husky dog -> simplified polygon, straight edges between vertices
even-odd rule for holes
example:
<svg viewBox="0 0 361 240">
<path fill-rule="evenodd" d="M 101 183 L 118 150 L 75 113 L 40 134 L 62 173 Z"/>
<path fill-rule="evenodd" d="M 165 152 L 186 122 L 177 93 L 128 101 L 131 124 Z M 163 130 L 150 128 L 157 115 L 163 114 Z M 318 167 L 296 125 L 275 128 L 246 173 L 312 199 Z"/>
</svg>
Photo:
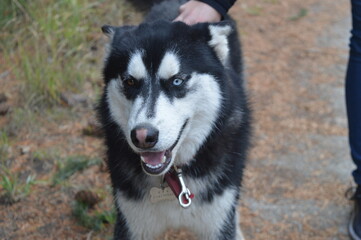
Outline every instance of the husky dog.
<svg viewBox="0 0 361 240">
<path fill-rule="evenodd" d="M 117 221 L 115 227 L 114 239 L 150 240 L 155 239 L 169 228 L 187 228 L 194 232 L 200 239 L 238 239 L 243 239 L 239 225 L 237 207 L 244 166 L 250 141 L 250 112 L 242 75 L 241 51 L 235 24 L 230 18 L 218 23 L 202 23 L 190 26 L 180 22 L 172 22 L 175 16 L 170 16 L 172 12 L 176 15 L 179 1 L 168 1 L 153 8 L 146 21 L 138 26 L 125 26 L 121 27 L 103 26 L 102 30 L 110 39 L 107 50 L 103 72 L 105 84 L 104 91 L 98 107 L 98 113 L 105 132 L 108 162 L 117 213 Z"/>
</svg>

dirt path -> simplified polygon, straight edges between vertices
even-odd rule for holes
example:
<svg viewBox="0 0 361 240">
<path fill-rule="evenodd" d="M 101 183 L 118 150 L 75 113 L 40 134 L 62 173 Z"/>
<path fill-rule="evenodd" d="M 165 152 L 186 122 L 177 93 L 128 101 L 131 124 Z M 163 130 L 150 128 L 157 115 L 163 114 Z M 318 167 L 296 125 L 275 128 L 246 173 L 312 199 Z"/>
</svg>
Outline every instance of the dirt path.
<svg viewBox="0 0 361 240">
<path fill-rule="evenodd" d="M 255 125 L 254 147 L 252 151 L 246 173 L 240 210 L 242 228 L 247 239 L 267 240 L 348 239 L 346 225 L 352 205 L 343 195 L 352 182 L 351 173 L 353 166 L 348 153 L 347 136 L 347 126 L 344 103 L 344 79 L 348 50 L 347 46 L 350 26 L 349 0 L 305 0 L 301 1 L 295 0 L 238 0 L 230 13 L 237 21 L 242 38 L 247 77 L 252 97 Z M 71 206 L 76 192 L 85 188 L 92 188 L 105 192 L 109 187 L 108 174 L 99 166 L 93 166 L 82 172 L 76 173 L 66 183 L 51 187 L 47 184 L 34 186 L 31 194 L 20 202 L 9 206 L 0 204 L 0 239 L 109 239 L 112 231 L 111 225 L 99 233 L 80 226 L 71 214 Z M 27 130 L 25 135 L 14 141 L 11 157 L 7 163 L 12 170 L 28 173 L 35 172 L 40 180 L 51 180 L 56 170 L 56 160 L 47 158 L 44 163 L 30 155 L 36 151 L 47 149 L 55 146 L 63 151 L 58 155 L 63 156 L 79 154 L 94 157 L 102 157 L 103 148 L 101 140 L 83 135 L 82 131 L 87 125 L 87 119 L 94 114 L 90 108 L 73 111 L 71 119 L 60 123 L 45 119 L 36 131 Z M 166 234 L 165 239 L 189 239 L 188 233 L 183 232 Z M 112 205 L 110 194 L 97 210 Z M 30 153 L 17 154 L 20 146 L 30 146 Z M 0 120 L 0 127 L 4 127 L 8 121 L 3 116 Z M 8 79 L 0 77 L 1 85 L 11 80 L 9 75 Z"/>
<path fill-rule="evenodd" d="M 240 1 L 232 12 L 238 21 L 243 37 L 244 52 L 247 66 L 248 81 L 253 94 L 256 126 L 255 146 L 248 167 L 243 196 L 242 219 L 245 235 L 251 239 L 348 239 L 346 226 L 350 210 L 350 204 L 344 197 L 344 193 L 350 185 L 352 180 L 350 174 L 353 167 L 348 153 L 347 134 L 343 89 L 348 50 L 347 46 L 350 26 L 349 4 L 347 0 L 339 1 L 328 0 L 324 1 L 307 0 L 302 2 L 296 1 L 266 1 L 258 8 L 250 1 Z M 258 9 L 252 17 L 244 17 L 244 9 Z"/>
</svg>

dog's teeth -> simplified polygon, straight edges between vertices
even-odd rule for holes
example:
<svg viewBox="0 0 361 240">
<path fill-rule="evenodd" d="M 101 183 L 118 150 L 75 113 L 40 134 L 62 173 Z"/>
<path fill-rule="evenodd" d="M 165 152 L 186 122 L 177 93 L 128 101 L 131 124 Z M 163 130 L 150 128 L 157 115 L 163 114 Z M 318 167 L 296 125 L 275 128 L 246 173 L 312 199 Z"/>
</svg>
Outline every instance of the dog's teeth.
<svg viewBox="0 0 361 240">
<path fill-rule="evenodd" d="M 162 164 L 155 165 L 155 166 L 148 164 L 146 164 L 147 167 L 152 169 L 156 169 L 162 167 Z"/>
<path fill-rule="evenodd" d="M 163 156 L 161 163 L 162 163 L 162 164 L 166 162 L 166 156 Z"/>
<path fill-rule="evenodd" d="M 143 156 L 139 157 L 141 158 L 141 162 L 142 160 L 145 164 L 145 160 Z"/>
</svg>

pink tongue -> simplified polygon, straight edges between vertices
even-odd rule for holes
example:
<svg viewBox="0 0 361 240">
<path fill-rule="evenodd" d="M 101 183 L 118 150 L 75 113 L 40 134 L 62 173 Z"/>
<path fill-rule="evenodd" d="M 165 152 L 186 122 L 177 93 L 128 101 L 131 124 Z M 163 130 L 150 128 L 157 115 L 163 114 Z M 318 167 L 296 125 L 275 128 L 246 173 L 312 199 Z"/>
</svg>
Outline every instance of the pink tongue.
<svg viewBox="0 0 361 240">
<path fill-rule="evenodd" d="M 165 151 L 161 152 L 145 152 L 140 154 L 142 157 L 145 163 L 155 166 L 162 163 L 162 160 L 165 154 Z"/>
</svg>

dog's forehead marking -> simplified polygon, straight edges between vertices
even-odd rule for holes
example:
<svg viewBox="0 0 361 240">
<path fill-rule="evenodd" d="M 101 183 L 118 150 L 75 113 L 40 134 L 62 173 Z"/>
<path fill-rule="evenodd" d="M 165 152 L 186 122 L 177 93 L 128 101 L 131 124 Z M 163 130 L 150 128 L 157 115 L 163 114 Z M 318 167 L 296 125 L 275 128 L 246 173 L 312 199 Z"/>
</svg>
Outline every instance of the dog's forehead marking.
<svg viewBox="0 0 361 240">
<path fill-rule="evenodd" d="M 170 51 L 169 51 L 165 53 L 163 58 L 161 61 L 157 74 L 160 79 L 168 79 L 179 73 L 180 69 L 180 62 L 178 57 L 174 52 Z"/>
<path fill-rule="evenodd" d="M 141 51 L 135 51 L 130 57 L 130 58 L 127 69 L 128 74 L 133 77 L 139 80 L 141 79 L 145 79 L 147 76 L 147 70 L 145 65 L 143 61 L 143 52 Z"/>
</svg>

